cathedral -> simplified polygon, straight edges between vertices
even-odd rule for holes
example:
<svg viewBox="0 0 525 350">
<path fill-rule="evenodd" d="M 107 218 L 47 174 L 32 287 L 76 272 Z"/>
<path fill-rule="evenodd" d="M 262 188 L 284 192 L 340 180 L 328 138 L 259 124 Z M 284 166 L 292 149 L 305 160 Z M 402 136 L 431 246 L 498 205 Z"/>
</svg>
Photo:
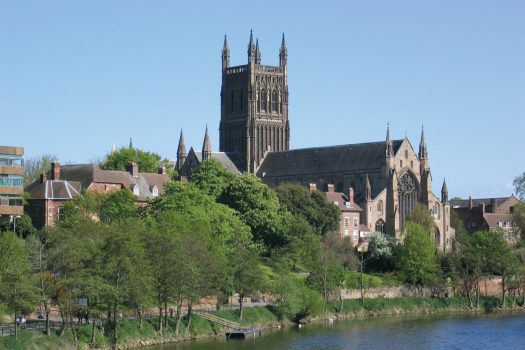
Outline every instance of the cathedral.
<svg viewBox="0 0 525 350">
<path fill-rule="evenodd" d="M 275 186 L 284 182 L 296 183 L 326 191 L 329 186 L 339 192 L 352 191 L 354 200 L 363 211 L 359 223 L 370 231 L 379 231 L 394 235 L 399 239 L 407 217 L 416 204 L 420 203 L 427 207 L 436 224 L 434 238 L 438 247 L 444 251 L 449 250 L 455 230 L 450 226 L 450 208 L 447 185 L 443 182 L 440 198 L 432 192 L 432 179 L 424 130 L 421 131 L 418 153 L 408 139 L 392 139 L 387 125 L 385 141 L 289 150 L 290 126 L 288 115 L 287 49 L 284 34 L 279 49 L 279 66 L 262 65 L 258 41 L 250 32 L 247 54 L 248 64 L 230 67 L 230 58 L 227 38 L 225 37 L 222 52 L 222 74 L 219 152 L 212 151 L 209 133 L 207 127 L 201 151 L 191 148 L 187 154 L 182 131 L 180 136 L 175 167 L 181 177 L 191 180 L 191 175 L 203 160 L 216 159 L 229 170 L 235 173 L 249 172 L 258 176 L 268 185 Z"/>
</svg>

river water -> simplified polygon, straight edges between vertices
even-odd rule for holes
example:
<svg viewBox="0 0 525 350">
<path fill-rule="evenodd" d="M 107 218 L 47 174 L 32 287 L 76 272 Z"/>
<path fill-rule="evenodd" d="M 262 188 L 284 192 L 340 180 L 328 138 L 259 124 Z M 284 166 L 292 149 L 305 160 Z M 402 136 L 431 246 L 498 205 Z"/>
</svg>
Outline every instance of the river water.
<svg viewBox="0 0 525 350">
<path fill-rule="evenodd" d="M 301 329 L 295 328 L 266 331 L 262 337 L 248 340 L 233 340 L 227 341 L 221 338 L 192 341 L 176 344 L 144 348 L 150 350 L 269 350 L 275 349 L 314 350 L 398 349 L 501 349 L 512 350 L 525 349 L 525 314 L 485 314 L 483 315 L 462 315 L 444 316 L 371 318 L 310 324 Z"/>
</svg>

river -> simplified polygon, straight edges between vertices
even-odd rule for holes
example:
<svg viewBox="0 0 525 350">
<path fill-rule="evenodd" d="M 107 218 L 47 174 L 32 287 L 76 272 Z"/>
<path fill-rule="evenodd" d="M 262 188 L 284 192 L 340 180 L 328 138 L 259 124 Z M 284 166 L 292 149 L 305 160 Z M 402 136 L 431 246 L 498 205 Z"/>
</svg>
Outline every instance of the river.
<svg viewBox="0 0 525 350">
<path fill-rule="evenodd" d="M 302 329 L 294 328 L 267 331 L 263 337 L 243 341 L 237 340 L 226 341 L 222 337 L 147 348 L 143 350 L 270 350 L 275 349 L 314 350 L 399 349 L 503 349 L 510 350 L 525 349 L 525 314 L 484 314 L 482 315 L 464 315 L 440 316 L 372 318 L 309 324 Z"/>
</svg>

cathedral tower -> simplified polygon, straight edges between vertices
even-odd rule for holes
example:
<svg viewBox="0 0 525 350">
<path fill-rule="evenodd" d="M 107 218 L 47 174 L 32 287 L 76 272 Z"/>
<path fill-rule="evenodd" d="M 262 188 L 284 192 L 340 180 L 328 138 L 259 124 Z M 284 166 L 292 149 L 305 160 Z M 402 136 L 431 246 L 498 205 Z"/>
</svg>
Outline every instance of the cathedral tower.
<svg viewBox="0 0 525 350">
<path fill-rule="evenodd" d="M 254 174 L 268 151 L 289 150 L 288 92 L 287 73 L 287 50 L 284 35 L 283 35 L 279 52 L 279 66 L 261 65 L 261 53 L 258 41 L 254 39 L 251 31 L 248 47 L 248 65 L 229 67 L 229 50 L 227 41 L 225 37 L 222 53 L 221 119 L 220 126 L 220 152 L 237 152 L 243 163 L 243 170 Z"/>
</svg>

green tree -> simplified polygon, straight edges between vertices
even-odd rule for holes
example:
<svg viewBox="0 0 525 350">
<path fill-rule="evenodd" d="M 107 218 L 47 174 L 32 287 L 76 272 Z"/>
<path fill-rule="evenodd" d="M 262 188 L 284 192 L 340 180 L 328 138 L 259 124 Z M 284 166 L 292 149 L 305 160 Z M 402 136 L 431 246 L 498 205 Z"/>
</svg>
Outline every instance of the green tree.
<svg viewBox="0 0 525 350">
<path fill-rule="evenodd" d="M 303 186 L 287 183 L 283 183 L 276 188 L 276 192 L 280 202 L 288 211 L 294 215 L 300 215 L 309 223 L 316 232 L 323 235 L 329 232 L 339 230 L 339 225 L 340 213 L 339 209 L 327 200 L 325 194 L 317 191 L 311 192 Z"/>
<path fill-rule="evenodd" d="M 439 267 L 436 254 L 436 247 L 427 230 L 428 228 L 414 222 L 408 221 L 405 226 L 404 239 L 403 244 L 398 247 L 396 262 L 396 266 L 404 282 L 419 288 L 435 285 L 438 281 L 438 277 Z"/>
<path fill-rule="evenodd" d="M 0 235 L 0 302 L 4 303 L 10 311 L 14 314 L 15 326 L 15 339 L 18 335 L 18 326 L 16 320 L 19 315 L 23 315 L 32 311 L 38 300 L 37 292 L 34 286 L 31 271 L 31 266 L 26 246 L 24 240 L 17 237 L 14 233 L 7 232 Z"/>
<path fill-rule="evenodd" d="M 135 198 L 131 191 L 127 189 L 123 189 L 111 193 L 104 197 L 100 206 L 100 218 L 107 223 L 132 218 L 137 216 L 137 207 L 135 204 Z"/>
<path fill-rule="evenodd" d="M 42 173 L 47 173 L 51 168 L 51 163 L 57 162 L 57 156 L 52 154 L 43 154 L 41 155 L 34 156 L 25 159 L 24 165 L 24 169 L 25 177 L 31 182 L 37 180 Z"/>
<path fill-rule="evenodd" d="M 136 309 L 145 303 L 149 294 L 150 279 L 149 268 L 149 262 L 146 258 L 146 253 L 144 244 L 142 238 L 149 233 L 139 220 L 126 220 L 110 226 L 105 236 L 101 249 L 100 270 L 103 279 L 109 287 L 108 303 L 113 317 L 111 324 L 113 330 L 112 337 L 112 341 L 115 347 L 118 341 L 117 337 L 118 331 L 118 319 L 119 315 L 123 310 L 131 308 Z"/>
<path fill-rule="evenodd" d="M 407 220 L 418 224 L 424 228 L 429 234 L 433 235 L 435 227 L 434 219 L 430 214 L 429 209 L 425 206 L 419 203 L 418 202 L 408 216 Z"/>
<path fill-rule="evenodd" d="M 111 170 L 118 170 L 123 171 L 129 162 L 133 162 L 137 164 L 140 172 L 149 173 L 157 173 L 158 168 L 161 164 L 161 156 L 157 154 L 130 147 L 131 148 L 122 148 L 115 152 L 107 154 L 105 158 L 100 165 L 102 169 Z"/>
<path fill-rule="evenodd" d="M 268 253 L 286 244 L 283 215 L 283 211 L 276 193 L 266 185 L 258 178 L 251 174 L 246 173 L 235 177 L 228 184 L 219 198 L 219 201 L 240 213 L 241 219 L 252 229 L 252 233 L 256 242 L 262 244 Z"/>
<path fill-rule="evenodd" d="M 233 240 L 232 244 L 234 248 L 231 253 L 228 260 L 228 264 L 231 270 L 234 291 L 239 294 L 239 306 L 240 304 L 239 317 L 241 321 L 243 317 L 243 304 L 244 298 L 248 295 L 252 295 L 262 289 L 263 285 L 262 272 L 259 266 L 259 261 L 257 253 L 242 241 L 238 240 Z"/>
<path fill-rule="evenodd" d="M 323 309 L 323 300 L 320 294 L 316 291 L 307 287 L 304 282 L 298 279 L 294 274 L 284 272 L 279 274 L 278 278 L 272 290 L 276 298 L 276 306 L 278 314 L 281 319 L 288 319 L 297 322 L 309 316 L 316 316 L 322 313 Z"/>
<path fill-rule="evenodd" d="M 522 200 L 525 200 L 525 172 L 523 172 L 523 173 L 515 178 L 513 182 L 517 196 Z"/>
<path fill-rule="evenodd" d="M 0 226 L 0 232 L 5 231 L 3 232 L 10 231 L 16 231 L 17 236 L 24 238 L 28 237 L 36 232 L 36 230 L 33 225 L 30 217 L 26 213 L 20 217 L 13 220 L 5 220 L 1 221 Z"/>
<path fill-rule="evenodd" d="M 206 194 L 216 199 L 219 197 L 228 183 L 235 175 L 229 171 L 218 161 L 214 159 L 203 161 L 198 169 L 193 173 L 192 178 L 193 183 Z"/>
</svg>

